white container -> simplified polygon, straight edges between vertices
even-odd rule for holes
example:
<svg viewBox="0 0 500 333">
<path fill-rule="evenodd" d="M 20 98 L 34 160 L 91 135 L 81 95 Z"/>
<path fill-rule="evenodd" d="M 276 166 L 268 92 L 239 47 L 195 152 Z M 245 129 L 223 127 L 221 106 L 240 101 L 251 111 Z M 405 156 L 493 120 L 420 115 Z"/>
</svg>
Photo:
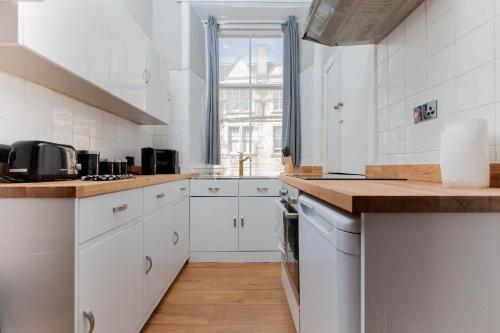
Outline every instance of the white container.
<svg viewBox="0 0 500 333">
<path fill-rule="evenodd" d="M 488 130 L 487 121 L 483 119 L 475 119 L 477 120 L 455 122 L 447 125 L 441 135 L 441 145 L 440 162 L 443 185 L 447 187 L 459 187 L 484 188 L 490 186 L 490 172 L 488 142 Z"/>
</svg>

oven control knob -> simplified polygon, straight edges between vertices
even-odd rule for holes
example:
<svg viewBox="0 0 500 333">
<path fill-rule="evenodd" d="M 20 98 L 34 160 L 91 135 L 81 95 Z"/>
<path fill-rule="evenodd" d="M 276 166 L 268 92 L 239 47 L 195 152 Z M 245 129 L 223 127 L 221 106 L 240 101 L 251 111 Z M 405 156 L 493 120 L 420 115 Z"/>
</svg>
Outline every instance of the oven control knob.
<svg viewBox="0 0 500 333">
<path fill-rule="evenodd" d="M 290 204 L 297 204 L 298 202 L 298 197 L 289 197 L 288 201 L 289 201 Z"/>
<path fill-rule="evenodd" d="M 279 192 L 280 195 L 283 196 L 287 195 L 288 194 L 288 190 L 286 189 L 280 189 Z"/>
</svg>

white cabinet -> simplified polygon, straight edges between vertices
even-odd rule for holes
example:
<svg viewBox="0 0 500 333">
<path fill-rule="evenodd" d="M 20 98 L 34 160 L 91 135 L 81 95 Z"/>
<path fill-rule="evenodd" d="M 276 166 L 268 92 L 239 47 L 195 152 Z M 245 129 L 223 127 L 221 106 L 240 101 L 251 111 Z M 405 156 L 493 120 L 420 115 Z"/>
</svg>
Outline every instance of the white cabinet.
<svg viewBox="0 0 500 333">
<path fill-rule="evenodd" d="M 274 230 L 276 224 L 274 211 L 276 203 L 276 198 L 272 197 L 240 197 L 239 202 L 240 225 L 239 232 L 239 251 L 278 251 Z"/>
<path fill-rule="evenodd" d="M 174 247 L 174 262 L 176 271 L 180 270 L 189 257 L 190 248 L 189 229 L 189 214 L 190 206 L 189 197 L 184 197 L 173 204 L 173 217 L 174 221 L 173 226 L 173 230 L 170 237 Z"/>
<path fill-rule="evenodd" d="M 78 320 L 80 333 L 88 333 L 92 320 L 95 325 L 94 333 L 103 333 L 116 332 L 131 333 L 135 332 L 141 323 L 143 317 L 142 308 L 142 269 L 143 265 L 142 252 L 142 222 L 138 222 L 125 229 L 117 231 L 93 243 L 80 248 L 79 255 L 78 284 L 79 306 Z M 70 289 L 64 292 L 72 292 Z"/>
<path fill-rule="evenodd" d="M 191 197 L 190 216 L 191 231 L 190 235 L 191 251 L 238 251 L 238 197 Z"/>
<path fill-rule="evenodd" d="M 171 238 L 173 230 L 173 211 L 172 206 L 168 205 L 163 207 L 144 219 L 144 260 L 145 264 L 144 291 L 144 313 L 146 314 L 156 303 L 155 301 L 160 297 L 167 284 L 173 276 L 175 271 L 175 266 L 174 247 Z"/>
<path fill-rule="evenodd" d="M 375 111 L 375 46 L 371 45 L 351 46 L 338 48 L 325 67 L 325 109 L 327 113 L 327 151 L 328 159 L 326 164 L 328 172 L 364 173 L 364 168 L 368 161 L 368 148 L 369 140 L 374 140 L 369 135 L 369 122 Z"/>
</svg>

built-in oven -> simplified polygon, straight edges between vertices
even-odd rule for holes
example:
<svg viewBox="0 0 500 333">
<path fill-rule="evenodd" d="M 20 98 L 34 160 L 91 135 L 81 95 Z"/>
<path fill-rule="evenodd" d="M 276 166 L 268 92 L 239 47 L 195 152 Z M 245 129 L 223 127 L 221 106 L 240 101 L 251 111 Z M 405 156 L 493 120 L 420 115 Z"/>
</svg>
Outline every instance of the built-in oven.
<svg viewBox="0 0 500 333">
<path fill-rule="evenodd" d="M 299 244 L 299 228 L 298 201 L 299 191 L 291 186 L 284 184 L 280 192 L 281 197 L 276 202 L 276 234 L 278 242 L 278 247 L 280 248 L 282 261 L 282 282 L 295 325 L 298 331 L 299 323 L 300 285 L 299 273 L 300 269 Z"/>
</svg>

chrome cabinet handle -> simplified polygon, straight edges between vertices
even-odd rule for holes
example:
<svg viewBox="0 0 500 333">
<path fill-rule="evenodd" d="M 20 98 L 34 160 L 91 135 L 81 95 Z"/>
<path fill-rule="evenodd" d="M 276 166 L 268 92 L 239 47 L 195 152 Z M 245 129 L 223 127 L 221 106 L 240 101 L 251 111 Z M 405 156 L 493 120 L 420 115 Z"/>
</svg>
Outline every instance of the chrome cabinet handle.
<svg viewBox="0 0 500 333">
<path fill-rule="evenodd" d="M 145 83 L 148 84 L 150 82 L 151 78 L 151 74 L 149 70 L 148 69 L 144 69 L 143 74 L 143 78 Z"/>
<path fill-rule="evenodd" d="M 175 231 L 174 231 L 172 239 L 174 245 L 178 245 L 177 244 L 179 240 L 179 234 Z"/>
<path fill-rule="evenodd" d="M 112 210 L 113 212 L 114 213 L 118 213 L 116 212 L 124 211 L 128 209 L 128 204 L 123 204 L 123 205 L 115 207 L 114 206 Z"/>
<path fill-rule="evenodd" d="M 241 227 L 244 228 L 245 222 L 245 220 L 243 216 L 242 215 L 240 219 Z"/>
<path fill-rule="evenodd" d="M 288 194 L 288 190 L 286 189 L 282 189 L 280 190 L 279 191 L 279 195 L 284 196 Z"/>
<path fill-rule="evenodd" d="M 235 217 L 233 217 L 233 224 L 234 228 L 237 228 L 237 218 Z"/>
<path fill-rule="evenodd" d="M 89 322 L 89 329 L 88 333 L 93 333 L 95 328 L 95 318 L 93 312 L 89 310 L 85 311 L 83 311 L 83 315 L 85 319 Z"/>
<path fill-rule="evenodd" d="M 210 187 L 207 189 L 211 192 L 216 192 L 220 191 L 220 188 L 218 187 L 212 188 L 214 187 Z"/>
<path fill-rule="evenodd" d="M 257 191 L 262 192 L 266 192 L 270 189 L 267 187 L 257 187 Z"/>
<path fill-rule="evenodd" d="M 159 193 L 161 194 L 157 194 L 156 197 L 158 199 L 164 198 L 165 197 L 165 193 Z"/>
<path fill-rule="evenodd" d="M 186 187 L 182 187 L 181 186 L 180 191 L 185 191 L 188 189 Z"/>
<path fill-rule="evenodd" d="M 146 258 L 147 263 L 149 264 L 148 268 L 147 268 L 145 273 L 148 274 L 149 274 L 153 267 L 153 261 L 151 257 L 152 256 L 147 255 Z"/>
</svg>

